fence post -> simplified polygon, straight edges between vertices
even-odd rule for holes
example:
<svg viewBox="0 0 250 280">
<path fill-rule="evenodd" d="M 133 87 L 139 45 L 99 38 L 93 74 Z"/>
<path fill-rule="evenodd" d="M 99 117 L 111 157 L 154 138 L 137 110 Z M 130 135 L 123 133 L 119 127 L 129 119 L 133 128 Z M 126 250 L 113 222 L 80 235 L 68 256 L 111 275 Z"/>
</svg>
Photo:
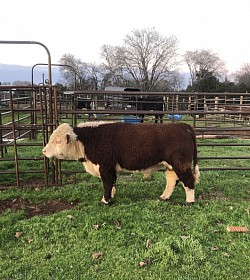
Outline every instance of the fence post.
<svg viewBox="0 0 250 280">
<path fill-rule="evenodd" d="M 243 100 L 243 96 L 240 96 L 240 111 L 242 111 Z M 239 120 L 243 119 L 242 118 L 242 114 L 239 114 Z"/>
</svg>

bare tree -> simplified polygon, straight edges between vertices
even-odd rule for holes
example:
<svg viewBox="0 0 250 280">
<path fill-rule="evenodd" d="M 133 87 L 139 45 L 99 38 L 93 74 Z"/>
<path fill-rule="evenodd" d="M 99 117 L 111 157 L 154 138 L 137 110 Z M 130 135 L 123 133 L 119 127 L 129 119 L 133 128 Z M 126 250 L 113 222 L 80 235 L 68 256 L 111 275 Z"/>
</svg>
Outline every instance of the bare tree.
<svg viewBox="0 0 250 280">
<path fill-rule="evenodd" d="M 173 72 L 174 68 L 178 65 L 177 59 L 177 40 L 174 36 L 166 37 L 162 36 L 154 29 L 143 29 L 141 30 L 135 30 L 130 34 L 126 35 L 123 46 L 121 47 L 103 46 L 101 55 L 105 60 L 106 69 L 109 69 L 109 74 L 112 78 L 113 82 L 131 83 L 143 91 L 155 91 L 159 89 L 158 86 L 162 85 L 162 81 L 167 81 Z"/>
<path fill-rule="evenodd" d="M 101 74 L 100 67 L 94 64 L 89 64 L 85 62 L 81 61 L 81 59 L 77 59 L 74 55 L 70 54 L 64 54 L 60 60 L 60 64 L 65 65 L 60 67 L 60 72 L 63 77 L 67 82 L 70 88 L 74 88 L 78 90 L 84 89 L 93 90 L 97 90 L 98 88 L 99 81 L 101 78 Z"/>
<path fill-rule="evenodd" d="M 85 74 L 83 70 L 84 64 L 80 59 L 75 58 L 75 56 L 71 54 L 64 54 L 61 58 L 59 62 L 61 64 L 66 66 L 61 66 L 59 70 L 62 76 L 67 82 L 70 88 L 83 89 L 85 88 Z"/>
<path fill-rule="evenodd" d="M 187 64 L 190 72 L 192 85 L 193 85 L 198 82 L 202 79 L 204 80 L 205 79 L 209 76 L 213 76 L 217 78 L 218 78 L 225 74 L 226 73 L 225 66 L 225 62 L 220 59 L 218 55 L 210 50 L 206 50 L 202 49 L 203 50 L 187 51 L 184 56 L 185 61 Z"/>
<path fill-rule="evenodd" d="M 110 85 L 115 86 L 136 86 L 136 85 L 129 75 L 128 75 L 126 70 L 121 62 L 122 58 L 123 49 L 120 47 L 116 47 L 108 45 L 103 45 L 101 49 L 101 57 L 106 61 L 102 65 L 103 83 L 103 87 L 110 86 Z"/>
<path fill-rule="evenodd" d="M 245 85 L 246 90 L 249 90 L 250 88 L 250 63 L 244 63 L 236 73 L 234 73 L 235 80 L 237 84 L 242 86 Z"/>
<path fill-rule="evenodd" d="M 102 80 L 103 79 L 102 74 L 101 67 L 98 65 L 94 63 L 85 63 L 84 65 L 85 69 L 85 73 L 87 78 L 86 83 L 88 84 L 88 88 L 91 90 L 96 90 L 100 89 Z"/>
</svg>

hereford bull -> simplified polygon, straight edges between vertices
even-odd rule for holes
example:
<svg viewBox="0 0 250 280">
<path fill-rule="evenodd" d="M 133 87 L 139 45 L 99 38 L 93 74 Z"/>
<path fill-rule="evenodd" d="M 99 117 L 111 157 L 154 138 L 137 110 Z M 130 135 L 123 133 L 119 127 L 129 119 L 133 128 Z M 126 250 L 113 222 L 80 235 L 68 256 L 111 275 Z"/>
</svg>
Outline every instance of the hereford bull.
<svg viewBox="0 0 250 280">
<path fill-rule="evenodd" d="M 45 156 L 49 158 L 55 157 L 59 159 L 76 160 L 82 162 L 87 172 L 102 179 L 104 190 L 103 203 L 108 204 L 115 193 L 115 185 L 118 171 L 142 172 L 147 175 L 152 171 L 157 170 L 162 167 L 166 167 L 166 187 L 159 199 L 164 200 L 169 199 L 178 181 L 183 183 L 186 194 L 186 203 L 193 203 L 195 199 L 194 192 L 194 187 L 199 178 L 199 169 L 197 159 L 197 150 L 195 133 L 191 126 L 183 123 L 173 124 L 161 124 L 157 125 L 148 123 L 141 124 L 121 123 L 90 122 L 81 124 L 76 127 L 72 127 L 66 123 L 59 125 L 50 137 L 48 144 L 44 147 L 42 151 Z M 192 160 L 193 162 L 193 171 L 192 168 Z"/>
</svg>

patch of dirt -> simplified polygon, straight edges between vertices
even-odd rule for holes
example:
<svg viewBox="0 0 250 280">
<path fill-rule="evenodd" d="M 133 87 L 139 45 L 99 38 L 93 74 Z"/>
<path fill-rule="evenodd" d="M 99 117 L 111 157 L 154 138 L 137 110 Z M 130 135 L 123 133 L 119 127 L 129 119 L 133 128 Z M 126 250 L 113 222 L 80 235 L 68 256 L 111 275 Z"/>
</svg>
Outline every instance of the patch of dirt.
<svg viewBox="0 0 250 280">
<path fill-rule="evenodd" d="M 38 204 L 30 202 L 26 200 L 20 199 L 15 199 L 13 200 L 0 200 L 0 214 L 2 214 L 5 210 L 9 209 L 13 212 L 19 211 L 20 210 L 24 210 L 27 217 L 28 218 L 30 218 L 39 215 L 48 215 L 65 210 L 71 209 L 75 207 L 75 206 L 79 204 L 79 201 L 68 202 L 68 201 L 63 200 L 59 199 L 58 200 L 50 201 Z"/>
<path fill-rule="evenodd" d="M 198 196 L 198 199 L 201 200 L 227 200 L 228 198 L 224 195 L 218 192 L 212 192 L 210 193 L 205 193 Z"/>
</svg>

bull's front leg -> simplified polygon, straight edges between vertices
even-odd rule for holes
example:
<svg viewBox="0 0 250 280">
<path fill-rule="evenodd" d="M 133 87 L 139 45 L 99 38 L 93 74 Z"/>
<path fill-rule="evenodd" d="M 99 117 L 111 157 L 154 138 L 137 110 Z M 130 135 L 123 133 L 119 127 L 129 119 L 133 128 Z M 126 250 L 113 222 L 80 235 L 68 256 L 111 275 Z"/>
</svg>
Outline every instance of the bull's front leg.
<svg viewBox="0 0 250 280">
<path fill-rule="evenodd" d="M 189 167 L 184 174 L 183 179 L 183 186 L 185 190 L 186 196 L 186 204 L 193 204 L 195 201 L 195 189 L 194 191 L 195 185 L 195 178 L 191 169 Z"/>
<path fill-rule="evenodd" d="M 102 202 L 107 205 L 110 204 L 111 195 L 112 187 L 110 188 L 106 186 L 106 188 L 104 185 L 104 195 L 101 200 L 101 202 Z"/>
<path fill-rule="evenodd" d="M 103 184 L 104 190 L 104 195 L 101 201 L 102 202 L 107 205 L 110 203 L 111 198 L 113 198 L 115 194 L 116 190 L 114 184 L 115 186 L 116 178 L 116 173 L 115 169 L 105 169 L 100 168 L 100 173 Z"/>
<path fill-rule="evenodd" d="M 195 193 L 194 189 L 192 189 L 188 187 L 183 186 L 186 194 L 186 204 L 193 204 L 195 201 Z"/>
<path fill-rule="evenodd" d="M 169 199 L 173 192 L 176 185 L 177 180 L 178 182 L 178 177 L 175 172 L 171 170 L 167 170 L 166 173 L 166 187 L 163 193 L 160 197 L 160 200 L 165 200 Z"/>
</svg>

